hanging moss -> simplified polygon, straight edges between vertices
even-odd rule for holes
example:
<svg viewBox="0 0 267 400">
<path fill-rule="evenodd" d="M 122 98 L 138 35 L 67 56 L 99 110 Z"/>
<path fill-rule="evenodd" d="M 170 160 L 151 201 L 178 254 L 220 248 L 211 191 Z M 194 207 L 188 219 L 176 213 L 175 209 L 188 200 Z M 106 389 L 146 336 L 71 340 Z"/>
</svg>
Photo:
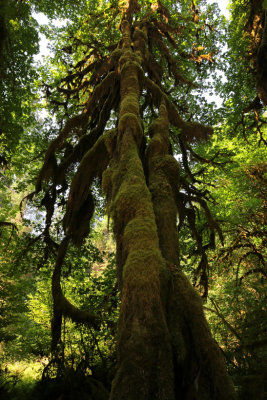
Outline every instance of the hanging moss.
<svg viewBox="0 0 267 400">
<path fill-rule="evenodd" d="M 52 141 L 46 153 L 44 163 L 39 173 L 36 183 L 36 190 L 38 193 L 41 189 L 42 181 L 47 181 L 51 178 L 55 178 L 56 173 L 55 172 L 56 161 L 55 160 L 55 152 L 71 133 L 84 130 L 88 121 L 88 115 L 82 113 L 71 118 L 67 121 L 64 127 L 60 133 L 57 138 Z"/>
<path fill-rule="evenodd" d="M 114 170 L 110 167 L 103 172 L 102 177 L 102 187 L 104 194 L 105 192 L 107 203 L 107 211 L 108 215 L 110 215 L 112 206 L 111 207 L 112 191 L 113 190 L 112 183 L 112 177 L 114 173 Z"/>
<path fill-rule="evenodd" d="M 144 82 L 148 90 L 152 93 L 153 97 L 153 101 L 156 106 L 159 106 L 161 99 L 164 99 L 168 113 L 168 117 L 171 124 L 180 129 L 181 129 L 181 134 L 184 139 L 189 141 L 196 140 L 206 140 L 213 132 L 213 127 L 205 126 L 199 123 L 190 123 L 183 121 L 178 112 L 175 106 L 169 99 L 167 95 L 162 91 L 158 85 L 149 78 L 145 77 Z"/>
<path fill-rule="evenodd" d="M 102 173 L 107 166 L 109 161 L 109 154 L 106 147 L 106 141 L 104 136 L 101 136 L 95 144 L 86 154 L 83 158 L 77 171 L 73 178 L 68 199 L 65 217 L 64 218 L 64 227 L 65 231 L 68 235 L 72 235 L 72 239 L 77 245 L 81 243 L 83 239 L 89 232 L 89 223 L 93 214 L 94 206 L 93 198 L 91 194 L 91 185 L 94 178 L 102 175 Z M 112 136 L 112 131 L 106 133 L 107 136 Z"/>
<path fill-rule="evenodd" d="M 111 87 L 113 87 L 115 82 L 117 78 L 117 73 L 116 71 L 112 71 L 108 73 L 108 74 L 95 88 L 91 96 L 90 96 L 85 108 L 87 116 L 88 115 L 92 115 L 96 105 L 98 101 L 106 95 Z"/>
</svg>

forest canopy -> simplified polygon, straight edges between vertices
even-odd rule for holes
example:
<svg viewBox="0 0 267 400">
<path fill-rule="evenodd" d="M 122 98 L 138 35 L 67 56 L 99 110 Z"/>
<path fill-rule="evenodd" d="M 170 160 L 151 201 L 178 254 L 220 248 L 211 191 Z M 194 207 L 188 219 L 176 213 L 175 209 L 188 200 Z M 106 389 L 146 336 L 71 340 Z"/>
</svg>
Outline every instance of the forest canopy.
<svg viewBox="0 0 267 400">
<path fill-rule="evenodd" d="M 196 400 L 266 399 L 266 248 L 267 140 L 266 136 L 267 70 L 267 4 L 265 0 L 236 0 L 229 3 L 230 20 L 222 15 L 217 4 L 201 0 L 139 0 L 83 1 L 0 0 L 0 131 L 1 206 L 0 211 L 0 397 L 7 399 L 99 399 L 122 400 Z M 50 54 L 38 60 L 40 34 L 49 42 Z M 39 12 L 46 17 L 47 24 L 37 24 Z"/>
</svg>

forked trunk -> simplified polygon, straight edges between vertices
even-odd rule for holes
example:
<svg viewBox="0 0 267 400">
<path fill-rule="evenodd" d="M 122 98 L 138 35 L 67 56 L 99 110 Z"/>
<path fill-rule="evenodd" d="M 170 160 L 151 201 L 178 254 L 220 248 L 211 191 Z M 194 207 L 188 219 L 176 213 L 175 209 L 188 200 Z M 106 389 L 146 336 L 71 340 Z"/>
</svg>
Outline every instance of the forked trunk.
<svg viewBox="0 0 267 400">
<path fill-rule="evenodd" d="M 65 237 L 59 247 L 52 282 L 52 289 L 54 304 L 54 316 L 52 326 L 52 350 L 56 351 L 61 335 L 62 316 L 70 318 L 75 322 L 94 326 L 98 322 L 93 314 L 78 309 L 65 298 L 60 283 L 62 265 L 69 243 L 80 244 L 88 232 L 89 224 L 94 208 L 91 185 L 95 177 L 102 176 L 103 189 L 106 194 L 110 213 L 113 219 L 117 248 L 118 280 L 122 295 L 118 334 L 118 365 L 110 396 L 111 400 L 230 400 L 234 398 L 233 386 L 227 374 L 222 356 L 212 337 L 203 313 L 201 300 L 181 270 L 179 264 L 179 244 L 176 224 L 177 214 L 181 216 L 188 210 L 180 200 L 179 187 L 179 165 L 170 153 L 169 122 L 178 130 L 184 139 L 209 135 L 212 129 L 197 123 L 188 123 L 183 120 L 161 84 L 162 68 L 153 55 L 152 37 L 165 57 L 175 82 L 182 78 L 162 38 L 165 29 L 165 38 L 173 44 L 173 40 L 169 32 L 174 32 L 173 27 L 168 27 L 168 10 L 158 1 L 165 22 L 152 18 L 150 10 L 146 12 L 142 23 L 133 18 L 141 9 L 136 0 L 129 0 L 122 14 L 121 28 L 122 38 L 106 62 L 107 71 L 95 87 L 81 115 L 72 118 L 50 146 L 36 185 L 37 193 L 41 190 L 42 182 L 52 178 L 55 192 L 60 180 L 72 162 L 81 162 L 72 180 L 64 220 Z M 74 125 L 82 135 L 86 127 L 88 118 L 98 113 L 102 105 L 99 122 L 89 135 L 84 135 L 68 157 L 58 166 L 54 152 L 68 137 Z M 142 90 L 147 102 L 159 110 L 159 116 L 149 127 L 149 144 L 146 143 L 139 107 Z M 205 201 L 196 195 L 198 189 L 194 189 L 193 195 L 186 198 L 203 206 L 214 241 L 215 231 L 221 232 L 212 219 Z M 113 106 L 116 112 L 118 101 L 111 105 L 120 89 L 118 127 L 104 132 Z M 48 191 L 44 199 L 47 207 L 47 227 L 51 224 L 54 207 L 54 197 Z M 188 216 L 190 226 L 197 237 L 196 225 Z M 198 236 L 198 246 L 201 250 L 202 243 Z M 150 45 L 147 37 L 150 32 Z"/>
<path fill-rule="evenodd" d="M 169 122 L 164 98 L 161 99 L 158 119 L 151 124 L 150 131 L 151 141 L 147 148 L 145 165 L 141 162 L 140 154 L 143 132 L 139 112 L 139 100 L 142 83 L 142 52 L 147 32 L 136 30 L 134 36 L 134 45 L 132 50 L 130 24 L 126 20 L 122 22 L 123 42 L 123 53 L 120 59 L 120 103 L 118 133 L 115 154 L 109 168 L 103 175 L 103 187 L 110 191 L 110 210 L 113 217 L 117 248 L 118 277 L 122 293 L 118 340 L 118 368 L 112 387 L 110 400 L 194 400 L 230 400 L 234 398 L 233 386 L 227 374 L 223 359 L 217 346 L 213 340 L 202 310 L 201 300 L 177 264 L 179 255 L 176 221 L 177 209 L 175 199 L 179 174 L 179 168 L 175 159 L 168 153 L 169 143 Z"/>
</svg>

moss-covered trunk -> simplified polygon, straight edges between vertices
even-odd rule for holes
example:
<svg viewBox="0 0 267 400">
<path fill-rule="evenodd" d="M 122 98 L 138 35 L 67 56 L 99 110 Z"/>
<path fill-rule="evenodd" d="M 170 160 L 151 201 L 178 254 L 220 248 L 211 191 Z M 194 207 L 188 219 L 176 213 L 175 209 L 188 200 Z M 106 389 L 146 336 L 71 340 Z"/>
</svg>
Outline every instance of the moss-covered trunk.
<svg viewBox="0 0 267 400">
<path fill-rule="evenodd" d="M 175 104 L 176 87 L 181 83 L 194 87 L 194 83 L 181 75 L 182 58 L 199 63 L 202 58 L 210 59 L 209 55 L 196 56 L 179 50 L 176 40 L 183 41 L 184 30 L 194 6 L 190 7 L 188 16 L 177 14 L 170 25 L 170 11 L 159 1 L 139 2 L 135 0 L 118 1 L 118 7 L 107 6 L 109 10 L 116 8 L 115 16 L 120 18 L 121 38 L 103 51 L 95 48 L 100 41 L 93 41 L 84 59 L 73 67 L 76 72 L 61 80 L 63 93 L 74 96 L 76 105 L 79 91 L 90 85 L 89 96 L 81 113 L 68 119 L 59 136 L 53 140 L 49 147 L 36 184 L 36 193 L 46 186 L 43 201 L 47 211 L 45 237 L 48 245 L 55 244 L 48 235 L 56 202 L 66 190 L 66 185 L 71 181 L 63 224 L 65 236 L 58 248 L 58 253 L 52 280 L 53 305 L 54 317 L 52 323 L 52 350 L 56 352 L 61 336 L 62 316 L 69 318 L 75 322 L 95 326 L 98 321 L 91 313 L 78 309 L 65 298 L 60 283 L 62 267 L 69 243 L 80 245 L 89 231 L 89 222 L 94 210 L 94 202 L 91 186 L 96 178 L 102 176 L 103 189 L 106 194 L 109 212 L 113 219 L 117 248 L 117 275 L 122 298 L 118 331 L 118 358 L 117 369 L 110 395 L 110 400 L 231 400 L 233 396 L 233 387 L 227 374 L 221 354 L 213 340 L 202 310 L 201 300 L 181 270 L 179 264 L 179 242 L 176 224 L 177 214 L 182 221 L 186 215 L 193 234 L 196 238 L 198 250 L 203 250 L 202 240 L 198 234 L 192 214 L 195 210 L 186 208 L 186 202 L 196 202 L 203 208 L 211 231 L 211 243 L 214 243 L 215 231 L 221 232 L 213 220 L 200 191 L 183 179 L 185 193 L 179 193 L 179 165 L 170 153 L 169 122 L 173 126 L 181 145 L 185 171 L 193 183 L 193 176 L 188 165 L 185 146 L 191 138 L 206 138 L 213 130 L 198 123 L 183 121 Z M 141 102 L 146 121 L 159 113 L 158 117 L 151 124 L 147 141 L 139 107 Z M 119 105 L 118 124 L 111 131 L 107 130 L 113 110 L 116 114 Z M 74 85 L 75 89 L 65 89 L 66 82 L 68 87 Z M 113 40 L 119 36 L 113 32 Z M 105 31 L 105 42 L 109 34 Z"/>
<path fill-rule="evenodd" d="M 229 400 L 234 398 L 232 384 L 227 375 L 222 357 L 212 338 L 202 310 L 201 300 L 179 268 L 178 262 L 179 250 L 176 223 L 177 210 L 175 201 L 179 171 L 178 163 L 168 152 L 169 144 L 168 115 L 164 99 L 161 102 L 159 118 L 151 124 L 150 131 L 151 142 L 147 148 L 145 166 L 139 155 L 143 133 L 139 112 L 139 100 L 143 78 L 142 69 L 142 46 L 146 33 L 140 30 L 135 30 L 133 49 L 131 45 L 131 33 L 129 21 L 122 22 L 123 50 L 120 60 L 120 105 L 117 141 L 112 162 L 103 177 L 103 186 L 110 200 L 110 209 L 114 222 L 114 230 L 117 243 L 117 256 L 118 276 L 122 297 L 118 335 L 118 360 L 117 371 L 112 387 L 110 400 L 176 400 L 181 399 L 194 400 Z"/>
<path fill-rule="evenodd" d="M 142 139 L 143 132 L 139 114 L 139 99 L 142 74 L 140 68 L 140 56 L 132 51 L 129 44 L 130 30 L 128 22 L 124 22 L 123 28 L 124 44 L 124 50 L 120 61 L 121 75 L 121 96 L 116 154 L 116 158 L 111 166 L 112 202 L 115 235 L 117 239 L 119 279 L 122 291 L 122 304 L 119 323 L 118 354 L 118 369 L 112 388 L 111 399 L 125 399 L 129 400 L 144 399 L 174 399 L 173 372 L 171 345 L 166 319 L 166 295 L 167 281 L 166 264 L 159 249 L 158 237 L 150 191 L 147 186 L 143 168 L 139 155 L 139 149 Z"/>
</svg>

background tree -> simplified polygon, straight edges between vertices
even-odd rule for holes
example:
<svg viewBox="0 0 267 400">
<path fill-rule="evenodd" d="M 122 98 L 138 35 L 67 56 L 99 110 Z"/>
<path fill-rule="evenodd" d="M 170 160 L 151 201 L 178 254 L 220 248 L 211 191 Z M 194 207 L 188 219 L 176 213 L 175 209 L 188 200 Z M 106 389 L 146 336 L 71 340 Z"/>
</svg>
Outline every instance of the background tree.
<svg viewBox="0 0 267 400">
<path fill-rule="evenodd" d="M 217 152 L 221 152 L 221 165 L 207 164 L 205 170 L 195 166 L 195 173 L 201 170 L 201 177 L 210 187 L 210 192 L 215 202 L 210 206 L 224 233 L 224 248 L 218 243 L 216 252 L 210 251 L 208 258 L 210 266 L 209 277 L 208 319 L 215 337 L 226 356 L 227 362 L 239 394 L 240 398 L 264 398 L 264 382 L 266 375 L 263 359 L 266 353 L 264 334 L 266 320 L 264 303 L 266 299 L 264 293 L 264 288 L 266 277 L 266 193 L 266 114 L 263 104 L 264 80 L 261 81 L 261 89 L 259 89 L 259 73 L 257 65 L 258 48 L 264 41 L 264 2 L 239 2 L 231 3 L 231 18 L 227 33 L 229 47 L 225 54 L 225 60 L 221 65 L 227 76 L 226 84 L 218 86 L 225 102 L 219 113 L 218 123 L 208 147 L 198 143 L 196 150 L 198 154 L 203 156 L 208 153 L 210 160 Z M 184 263 L 188 265 L 188 256 L 183 251 Z M 261 66 L 262 79 L 264 75 L 264 66 Z M 258 93 L 255 97 L 257 87 Z"/>
<path fill-rule="evenodd" d="M 264 171 L 266 167 L 266 147 L 257 145 L 254 130 L 247 131 L 246 142 L 242 134 L 233 138 L 230 127 L 226 125 L 217 128 L 209 143 L 209 155 L 210 159 L 220 149 L 222 155 L 228 153 L 227 159 L 232 161 L 220 166 L 207 165 L 200 179 L 205 181 L 205 185 L 211 184 L 210 193 L 215 201 L 211 206 L 212 213 L 216 216 L 224 233 L 224 247 L 217 243 L 216 250 L 209 251 L 208 256 L 209 268 L 208 273 L 209 289 L 207 303 L 204 307 L 215 338 L 225 355 L 229 370 L 237 388 L 241 399 L 257 397 L 264 398 L 264 389 L 263 384 L 266 373 L 263 360 L 266 353 L 265 331 L 266 327 L 265 309 L 266 253 L 266 205 L 265 200 L 266 180 Z M 194 265 L 196 256 L 194 252 L 192 240 L 187 240 L 187 246 L 181 246 L 182 262 L 194 280 Z M 206 153 L 202 145 L 198 145 L 197 151 L 199 155 Z M 183 232 L 183 237 L 188 238 L 187 232 Z"/>
</svg>

